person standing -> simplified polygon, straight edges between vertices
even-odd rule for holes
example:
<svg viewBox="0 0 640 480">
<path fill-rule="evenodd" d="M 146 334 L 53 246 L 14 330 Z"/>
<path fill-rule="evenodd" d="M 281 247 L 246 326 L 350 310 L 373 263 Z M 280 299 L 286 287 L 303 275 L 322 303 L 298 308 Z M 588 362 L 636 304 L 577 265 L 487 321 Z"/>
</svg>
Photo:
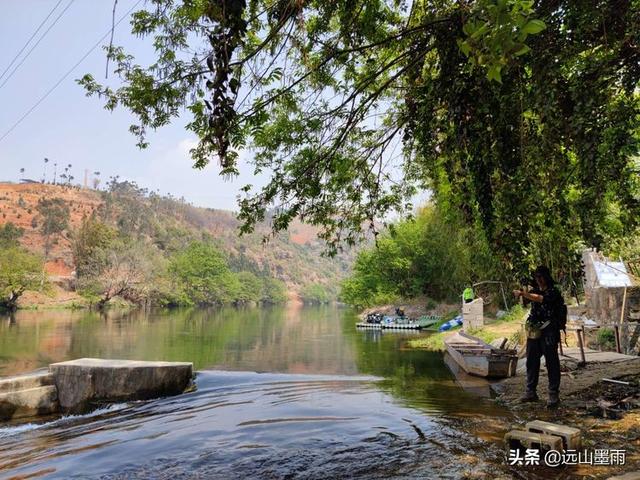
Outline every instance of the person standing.
<svg viewBox="0 0 640 480">
<path fill-rule="evenodd" d="M 514 290 L 514 296 L 524 298 L 532 302 L 531 311 L 526 323 L 527 331 L 526 359 L 527 377 L 525 394 L 520 398 L 520 402 L 531 402 L 538 401 L 537 388 L 540 369 L 540 359 L 544 355 L 548 376 L 548 398 L 547 407 L 552 408 L 557 407 L 560 401 L 559 393 L 561 376 L 558 349 L 558 345 L 560 341 L 560 320 L 561 312 L 564 301 L 560 292 L 556 286 L 549 269 L 545 266 L 539 266 L 534 273 L 536 286 L 532 291 Z"/>
<path fill-rule="evenodd" d="M 471 286 L 467 286 L 464 290 L 462 295 L 464 303 L 469 303 L 473 301 L 475 295 L 472 287 Z"/>
</svg>

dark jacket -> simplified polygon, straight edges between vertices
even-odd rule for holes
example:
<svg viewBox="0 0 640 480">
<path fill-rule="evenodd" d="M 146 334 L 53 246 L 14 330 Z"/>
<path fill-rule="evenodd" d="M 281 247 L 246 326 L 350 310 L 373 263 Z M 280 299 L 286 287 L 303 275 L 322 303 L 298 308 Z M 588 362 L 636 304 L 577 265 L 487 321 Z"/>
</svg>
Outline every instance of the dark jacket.
<svg viewBox="0 0 640 480">
<path fill-rule="evenodd" d="M 563 299 L 559 290 L 555 286 L 547 288 L 544 292 L 534 288 L 531 293 L 540 294 L 543 296 L 543 303 L 532 302 L 532 306 L 528 321 L 532 326 L 540 327 L 546 322 L 550 322 L 548 328 L 555 330 L 559 330 L 559 325 L 560 309 L 563 303 Z"/>
</svg>

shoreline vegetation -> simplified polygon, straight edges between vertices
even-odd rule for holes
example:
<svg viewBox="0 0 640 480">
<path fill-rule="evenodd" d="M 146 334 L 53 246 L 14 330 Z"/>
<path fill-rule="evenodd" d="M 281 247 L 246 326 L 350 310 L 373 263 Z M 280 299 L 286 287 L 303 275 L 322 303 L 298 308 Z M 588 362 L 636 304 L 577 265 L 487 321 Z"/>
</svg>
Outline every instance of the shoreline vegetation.
<svg viewBox="0 0 640 480">
<path fill-rule="evenodd" d="M 528 310 L 519 305 L 515 305 L 512 309 L 499 318 L 493 317 L 485 317 L 485 323 L 482 328 L 473 329 L 466 332 L 477 337 L 488 343 L 500 338 L 507 338 L 511 343 L 522 344 L 522 325 L 528 314 Z M 453 330 L 442 332 L 435 332 L 426 337 L 417 339 L 409 340 L 408 345 L 413 348 L 435 351 L 446 351 L 444 340 L 460 329 L 453 329 Z M 455 315 L 450 315 L 435 327 L 437 328 L 441 324 L 447 321 Z"/>
<path fill-rule="evenodd" d="M 513 428 L 530 420 L 543 420 L 579 428 L 582 433 L 583 445 L 588 448 L 617 449 L 626 451 L 625 472 L 640 469 L 640 400 L 637 395 L 640 378 L 640 357 L 620 363 L 589 362 L 582 369 L 576 360 L 568 357 L 561 357 L 561 404 L 557 410 L 545 409 L 546 387 L 546 369 L 542 367 L 538 392 L 542 401 L 532 404 L 521 404 L 518 400 L 525 388 L 525 375 L 521 371 L 512 377 L 488 383 L 496 396 L 494 400 L 515 415 L 515 423 L 504 428 Z M 499 338 L 507 338 L 510 343 L 518 345 L 519 355 L 523 358 L 526 341 L 523 325 L 529 310 L 517 304 L 499 318 L 494 315 L 485 318 L 485 325 L 467 332 L 489 343 Z M 441 324 L 459 313 L 452 304 L 443 304 L 433 307 L 433 301 L 410 299 L 396 303 L 410 316 L 418 316 L 426 313 L 444 315 Z M 427 336 L 407 340 L 405 345 L 408 349 L 447 352 L 443 340 L 461 329 L 457 328 L 443 332 L 432 331 Z M 615 351 L 615 343 L 611 341 L 611 332 L 605 326 L 594 332 L 586 332 L 585 347 L 601 351 Z M 488 427 L 484 418 L 468 418 L 466 427 L 471 431 L 486 431 Z M 362 316 L 377 311 L 392 315 L 395 307 L 390 304 L 363 310 Z M 611 470 L 604 467 L 594 467 L 590 472 L 594 478 L 608 478 L 612 476 Z M 563 346 L 577 347 L 576 337 L 570 333 L 562 338 Z"/>
<path fill-rule="evenodd" d="M 0 184 L 0 309 L 96 308 L 149 306 L 168 307 L 228 305 L 263 305 L 278 304 L 293 300 L 311 304 L 323 304 L 336 300 L 337 291 L 332 285 L 338 284 L 349 256 L 329 260 L 320 256 L 321 247 L 312 228 L 300 224 L 288 234 L 272 238 L 267 246 L 262 243 L 268 227 L 262 226 L 254 233 L 237 238 L 238 222 L 230 212 L 194 207 L 181 200 L 157 194 L 113 176 L 103 190 L 81 188 L 68 182 L 64 184 Z"/>
</svg>

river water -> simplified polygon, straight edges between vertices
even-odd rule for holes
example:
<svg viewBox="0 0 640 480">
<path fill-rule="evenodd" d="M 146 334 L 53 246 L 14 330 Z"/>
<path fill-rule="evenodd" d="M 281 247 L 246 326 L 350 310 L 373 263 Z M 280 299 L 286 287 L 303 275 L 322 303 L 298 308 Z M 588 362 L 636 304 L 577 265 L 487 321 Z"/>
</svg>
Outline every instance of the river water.
<svg viewBox="0 0 640 480">
<path fill-rule="evenodd" d="M 359 332 L 355 329 L 356 315 L 349 310 L 333 307 L 289 307 L 264 309 L 227 309 L 99 313 L 60 311 L 42 312 L 22 311 L 11 317 L 0 317 L 0 375 L 10 375 L 41 368 L 53 362 L 82 357 L 92 357 L 193 362 L 198 371 L 196 392 L 152 401 L 112 404 L 84 416 L 53 417 L 26 423 L 0 424 L 0 478 L 232 478 L 476 478 L 480 472 L 499 474 L 504 463 L 501 437 L 512 419 L 491 400 L 461 388 L 438 353 L 406 350 L 404 343 L 416 333 Z"/>
</svg>

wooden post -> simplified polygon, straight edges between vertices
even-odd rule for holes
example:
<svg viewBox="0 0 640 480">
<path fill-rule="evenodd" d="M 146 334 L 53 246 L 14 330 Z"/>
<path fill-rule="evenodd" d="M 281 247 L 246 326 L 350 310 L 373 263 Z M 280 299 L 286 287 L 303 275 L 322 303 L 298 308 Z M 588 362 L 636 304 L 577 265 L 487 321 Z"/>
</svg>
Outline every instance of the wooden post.
<svg viewBox="0 0 640 480">
<path fill-rule="evenodd" d="M 582 334 L 584 331 L 584 327 L 582 327 L 576 330 L 581 359 L 581 365 L 586 365 L 586 361 L 583 342 Z"/>
<path fill-rule="evenodd" d="M 624 289 L 622 306 L 619 325 L 615 326 L 616 341 L 616 345 L 617 353 L 622 353 L 620 337 L 619 331 L 619 327 L 623 325 L 625 318 L 626 303 L 627 293 L 627 288 L 625 285 Z M 624 332 L 627 333 L 629 332 Z"/>
</svg>

